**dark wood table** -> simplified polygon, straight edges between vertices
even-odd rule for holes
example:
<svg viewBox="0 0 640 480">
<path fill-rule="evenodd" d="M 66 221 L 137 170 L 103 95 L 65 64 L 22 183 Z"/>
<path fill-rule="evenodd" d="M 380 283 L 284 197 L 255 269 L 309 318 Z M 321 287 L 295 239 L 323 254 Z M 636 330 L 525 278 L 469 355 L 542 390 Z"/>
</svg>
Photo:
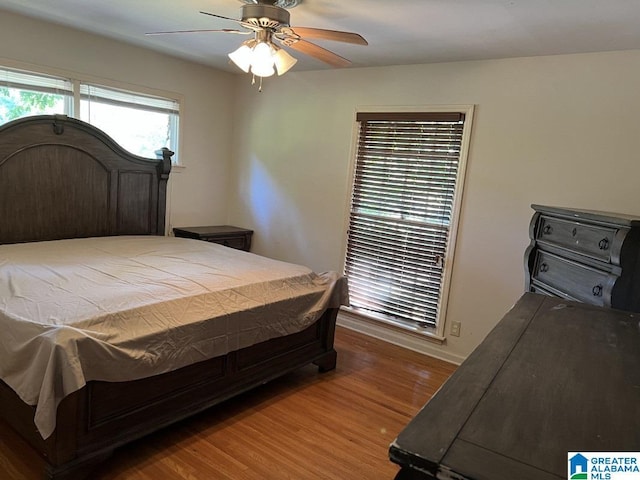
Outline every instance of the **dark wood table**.
<svg viewBox="0 0 640 480">
<path fill-rule="evenodd" d="M 569 452 L 601 452 L 640 451 L 640 315 L 573 302 L 533 293 L 526 293 L 400 434 L 390 447 L 390 459 L 402 467 L 397 480 L 444 478 L 484 480 L 548 480 L 567 479 Z"/>
</svg>

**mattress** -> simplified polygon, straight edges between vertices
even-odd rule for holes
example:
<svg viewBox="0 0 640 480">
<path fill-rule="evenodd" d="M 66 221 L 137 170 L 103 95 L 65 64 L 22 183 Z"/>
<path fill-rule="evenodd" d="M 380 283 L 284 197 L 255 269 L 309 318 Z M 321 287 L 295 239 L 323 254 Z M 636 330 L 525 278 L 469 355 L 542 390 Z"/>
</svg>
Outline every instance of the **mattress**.
<svg viewBox="0 0 640 480">
<path fill-rule="evenodd" d="M 181 238 L 145 236 L 124 236 L 65 240 L 0 246 L 0 378 L 14 390 L 25 403 L 36 406 L 35 424 L 44 439 L 54 431 L 57 406 L 64 397 L 80 389 L 90 380 L 129 381 L 167 372 L 273 338 L 298 332 L 313 324 L 326 308 L 348 303 L 345 278 L 335 272 L 316 274 L 306 267 L 274 260 L 207 242 Z"/>
</svg>

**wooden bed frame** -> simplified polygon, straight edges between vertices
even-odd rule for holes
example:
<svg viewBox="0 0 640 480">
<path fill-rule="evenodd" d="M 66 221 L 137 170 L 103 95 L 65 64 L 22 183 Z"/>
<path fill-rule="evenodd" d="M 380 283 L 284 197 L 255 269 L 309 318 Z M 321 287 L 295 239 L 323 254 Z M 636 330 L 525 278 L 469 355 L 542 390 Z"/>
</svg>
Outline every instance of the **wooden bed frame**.
<svg viewBox="0 0 640 480">
<path fill-rule="evenodd" d="M 100 130 L 76 119 L 56 115 L 31 117 L 15 121 L 0 127 L 0 244 L 112 235 L 165 235 L 166 186 L 171 166 L 171 151 L 165 148 L 157 152 L 158 160 L 145 159 L 128 153 Z M 35 407 L 25 404 L 8 385 L 0 381 L 0 416 L 46 459 L 44 478 L 59 480 L 83 479 L 116 448 L 309 363 L 315 363 L 322 372 L 336 368 L 336 353 L 333 346 L 337 309 L 327 309 L 317 322 L 302 332 L 271 340 L 165 374 L 128 382 L 109 382 L 91 381 L 82 389 L 65 398 L 58 407 L 56 430 L 44 441 L 33 423 Z"/>
</svg>

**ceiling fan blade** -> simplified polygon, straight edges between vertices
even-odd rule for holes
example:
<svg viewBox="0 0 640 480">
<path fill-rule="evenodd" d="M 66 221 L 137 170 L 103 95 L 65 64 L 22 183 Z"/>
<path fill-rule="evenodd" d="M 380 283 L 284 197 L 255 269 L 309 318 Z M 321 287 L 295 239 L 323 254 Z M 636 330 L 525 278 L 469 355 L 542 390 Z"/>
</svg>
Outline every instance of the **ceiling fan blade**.
<svg viewBox="0 0 640 480">
<path fill-rule="evenodd" d="M 282 29 L 284 34 L 287 30 L 291 30 L 294 34 L 304 38 L 319 39 L 335 41 L 363 45 L 368 45 L 368 42 L 360 35 L 356 33 L 322 29 L 303 27 L 289 27 Z"/>
<path fill-rule="evenodd" d="M 216 17 L 219 18 L 226 20 L 232 21 L 239 24 L 245 28 L 247 28 L 254 31 L 261 30 L 263 29 L 261 28 L 251 24 L 240 20 L 220 15 L 208 12 L 202 11 L 198 12 L 205 15 Z"/>
<path fill-rule="evenodd" d="M 335 67 L 345 67 L 351 65 L 350 61 L 330 51 L 304 40 L 296 40 L 298 41 L 282 43 L 285 45 L 304 54 L 306 54 Z"/>
<path fill-rule="evenodd" d="M 240 21 L 236 19 L 208 12 L 202 11 L 199 12 L 199 13 L 219 18 L 236 22 L 240 23 Z"/>
<path fill-rule="evenodd" d="M 168 31 L 148 32 L 144 34 L 149 36 L 158 35 L 170 34 L 189 33 L 200 33 L 215 32 L 230 33 L 248 35 L 254 32 L 249 31 L 243 31 L 232 29 L 207 29 L 203 30 L 201 29 L 199 30 L 188 30 Z"/>
</svg>

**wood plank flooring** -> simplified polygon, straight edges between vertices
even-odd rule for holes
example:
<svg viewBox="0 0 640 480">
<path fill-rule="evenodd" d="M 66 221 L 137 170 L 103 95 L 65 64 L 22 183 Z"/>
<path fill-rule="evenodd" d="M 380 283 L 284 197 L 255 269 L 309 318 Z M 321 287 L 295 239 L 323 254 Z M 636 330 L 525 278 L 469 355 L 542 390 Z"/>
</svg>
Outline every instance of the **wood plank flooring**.
<svg viewBox="0 0 640 480">
<path fill-rule="evenodd" d="M 338 365 L 336 371 L 320 374 L 314 366 L 309 366 L 120 449 L 96 471 L 91 480 L 295 480 L 318 479 L 353 480 L 393 479 L 399 469 L 388 460 L 388 447 L 399 432 L 453 372 L 455 365 L 410 351 L 338 326 L 336 334 Z M 15 480 L 40 480 L 39 471 L 43 462 L 6 425 L 0 424 L 0 478 Z"/>
</svg>

